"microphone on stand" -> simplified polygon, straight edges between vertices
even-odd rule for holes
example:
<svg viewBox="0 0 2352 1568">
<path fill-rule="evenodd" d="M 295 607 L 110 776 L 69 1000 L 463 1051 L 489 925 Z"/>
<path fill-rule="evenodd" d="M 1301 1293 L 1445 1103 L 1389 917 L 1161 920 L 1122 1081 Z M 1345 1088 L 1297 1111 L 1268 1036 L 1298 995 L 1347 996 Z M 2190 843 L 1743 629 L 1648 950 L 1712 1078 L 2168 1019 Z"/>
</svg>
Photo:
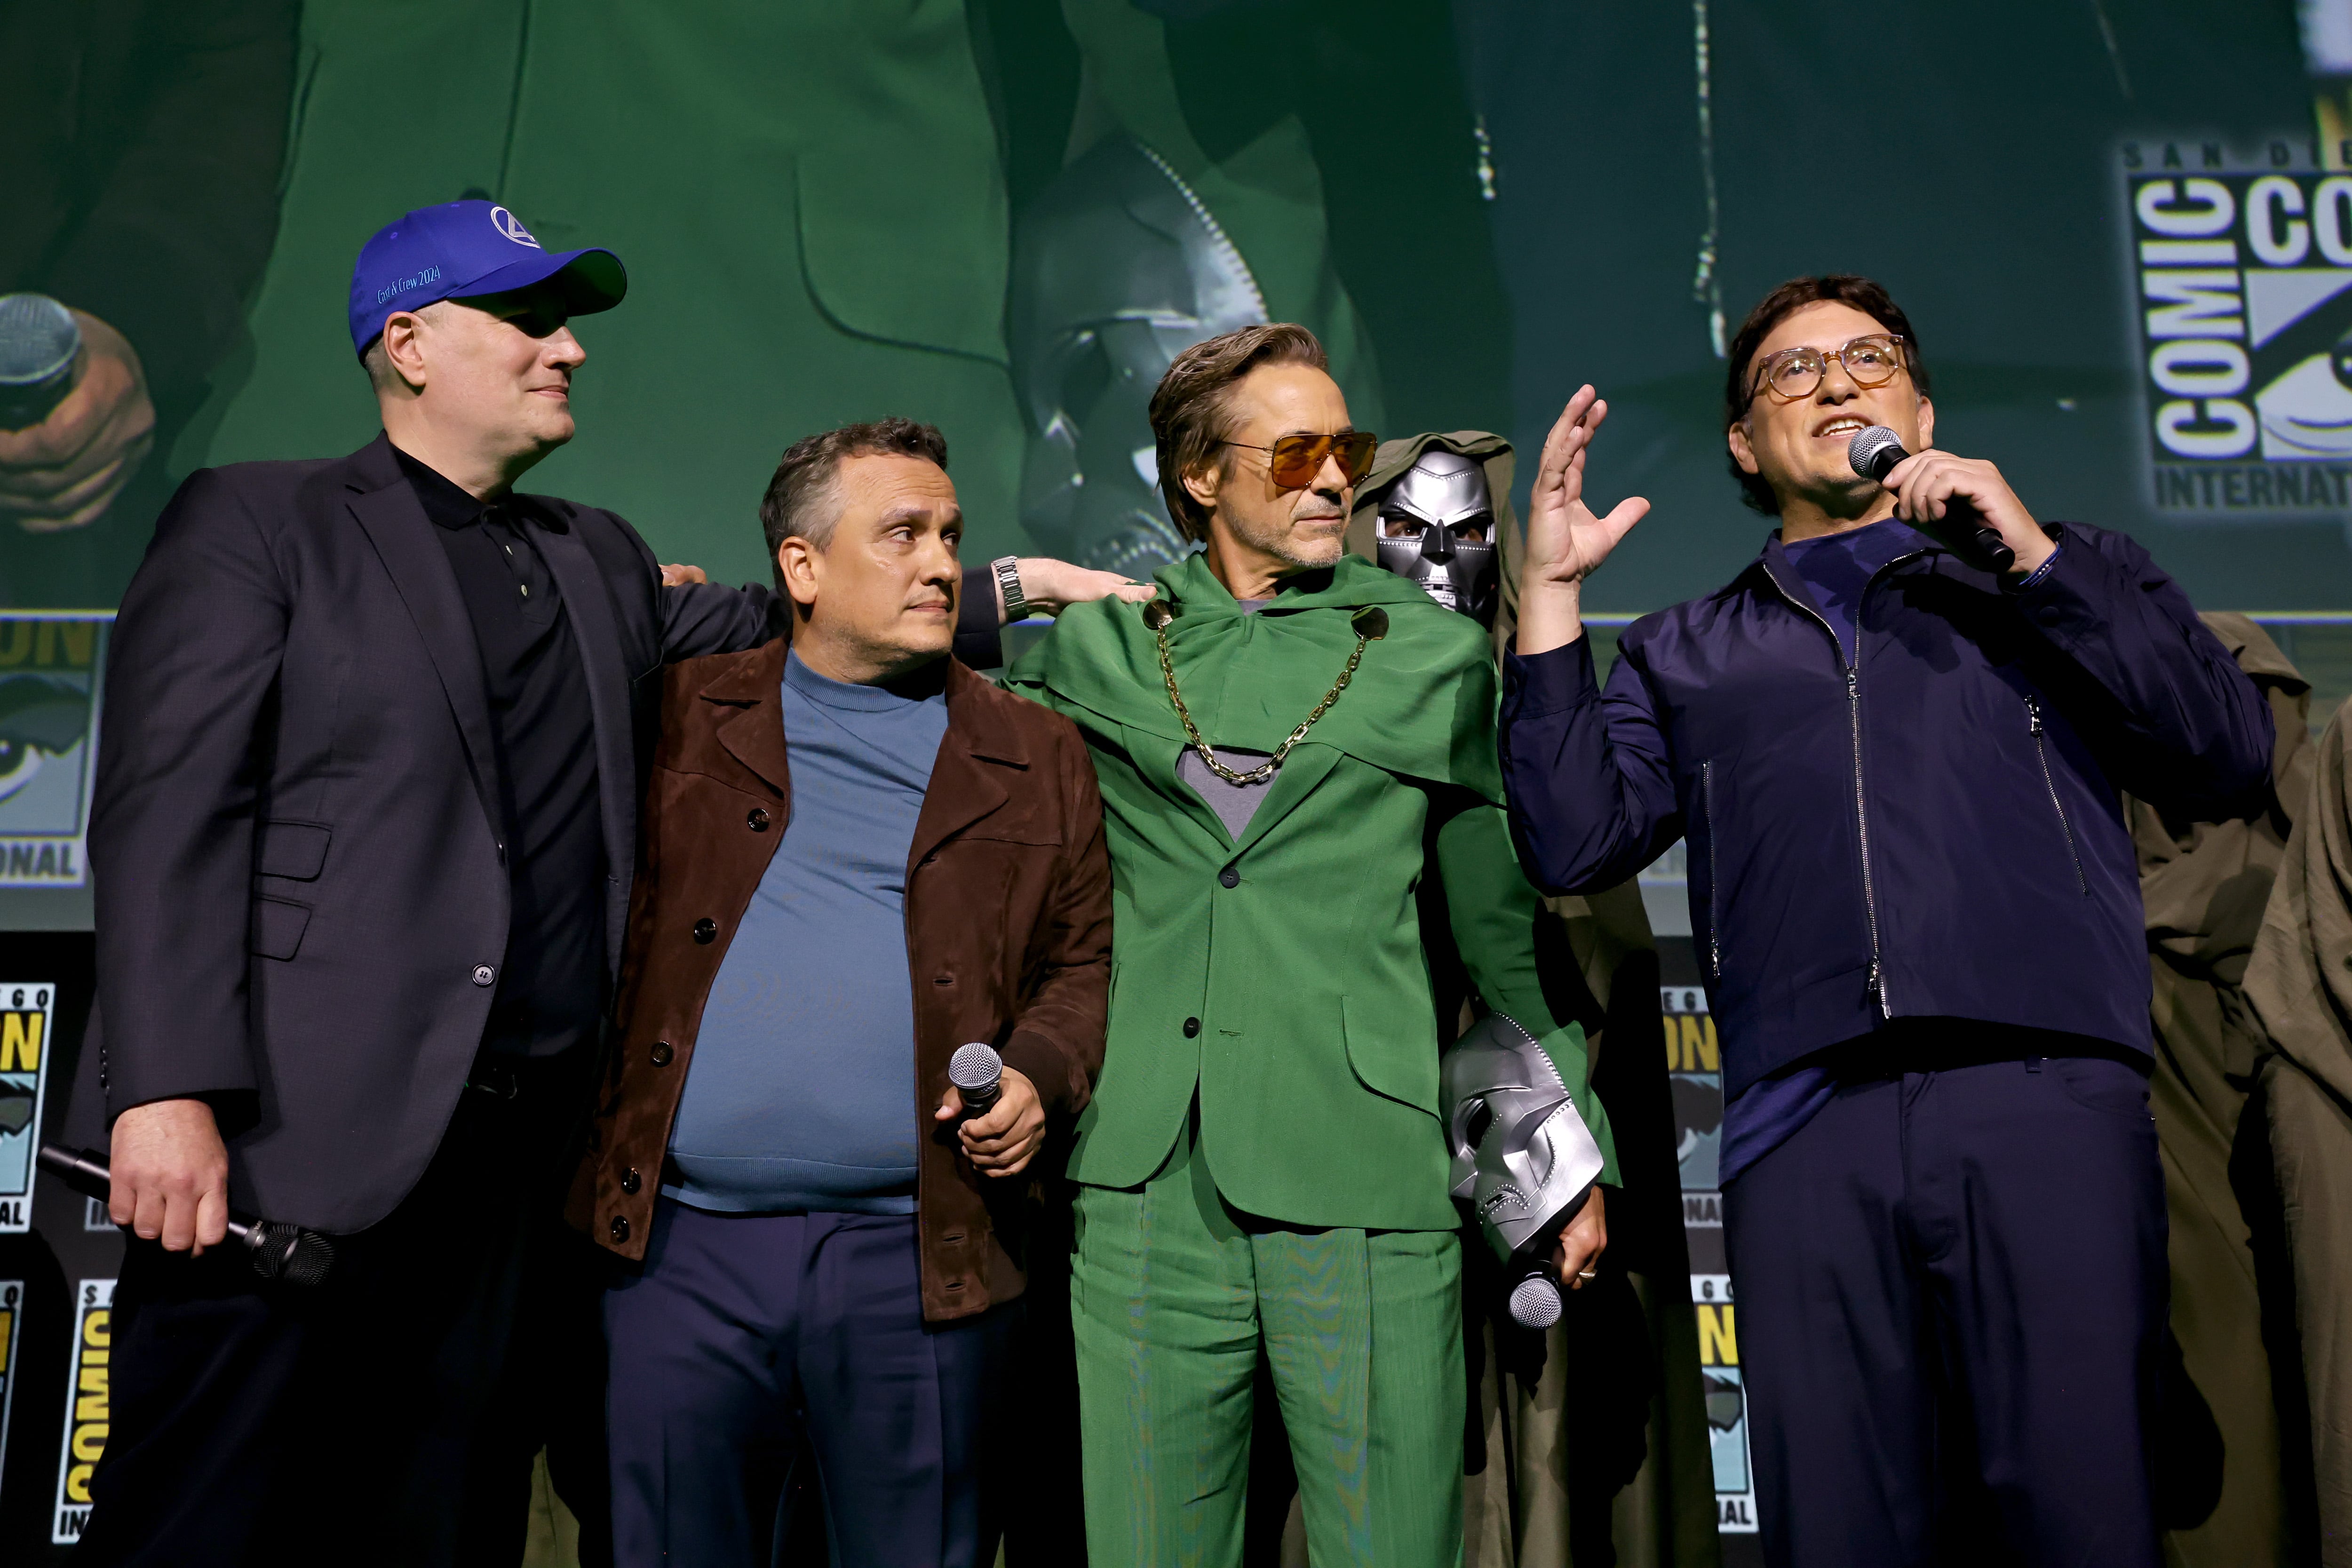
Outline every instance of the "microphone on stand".
<svg viewBox="0 0 2352 1568">
<path fill-rule="evenodd" d="M 952 1055 L 949 1068 L 949 1078 L 961 1094 L 967 1117 L 983 1116 L 992 1108 L 1001 1092 L 1002 1060 L 999 1053 L 987 1044 L 975 1042 L 963 1045 Z"/>
<path fill-rule="evenodd" d="M 1978 515 L 1965 500 L 1956 495 L 1947 501 L 1947 516 L 1940 524 L 1920 523 L 1923 530 L 1951 536 L 1945 542 L 1960 542 L 1957 552 L 1978 566 L 1989 563 L 1997 574 L 2013 569 L 2016 555 L 1994 529 L 1969 521 Z M 1857 432 L 1849 443 L 1849 466 L 1857 475 L 1883 484 L 1886 475 L 1910 455 L 1905 448 L 1898 435 L 1885 426 L 1870 426 Z"/>
<path fill-rule="evenodd" d="M 0 429 L 21 430 L 40 424 L 72 388 L 82 346 L 81 331 L 68 310 L 55 300 L 37 293 L 16 293 L 0 297 Z"/>
<path fill-rule="evenodd" d="M 228 1236 L 247 1247 L 256 1272 L 266 1279 L 281 1279 L 295 1286 L 310 1287 L 322 1283 L 333 1267 L 334 1248 L 329 1237 L 280 1222 L 231 1216 L 226 1227 Z M 110 1189 L 110 1169 L 105 1159 L 44 1143 L 37 1152 L 38 1163 L 84 1196 L 104 1202 Z"/>
</svg>

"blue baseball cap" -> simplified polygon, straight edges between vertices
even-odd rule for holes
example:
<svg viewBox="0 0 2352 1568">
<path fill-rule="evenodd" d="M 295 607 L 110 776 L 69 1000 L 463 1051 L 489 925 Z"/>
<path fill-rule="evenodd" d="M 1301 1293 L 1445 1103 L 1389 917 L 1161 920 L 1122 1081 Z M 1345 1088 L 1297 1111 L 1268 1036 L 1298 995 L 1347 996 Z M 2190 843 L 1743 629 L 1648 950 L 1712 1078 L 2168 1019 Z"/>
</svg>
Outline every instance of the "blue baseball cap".
<svg viewBox="0 0 2352 1568">
<path fill-rule="evenodd" d="M 616 256 L 602 247 L 548 253 L 507 207 L 478 198 L 417 209 L 380 230 L 362 247 L 353 270 L 349 321 L 355 352 L 362 355 L 377 342 L 389 315 L 445 300 L 479 297 L 551 282 L 561 292 L 569 315 L 583 315 L 607 310 L 622 301 L 627 284 L 625 271 Z"/>
</svg>

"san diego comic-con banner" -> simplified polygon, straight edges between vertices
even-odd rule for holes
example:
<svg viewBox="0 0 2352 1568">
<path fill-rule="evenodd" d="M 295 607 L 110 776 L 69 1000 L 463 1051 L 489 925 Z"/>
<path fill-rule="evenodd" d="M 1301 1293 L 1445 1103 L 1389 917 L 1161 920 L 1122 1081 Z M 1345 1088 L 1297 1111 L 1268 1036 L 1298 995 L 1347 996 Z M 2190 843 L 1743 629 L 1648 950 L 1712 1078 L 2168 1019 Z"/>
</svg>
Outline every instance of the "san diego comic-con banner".
<svg viewBox="0 0 2352 1568">
<path fill-rule="evenodd" d="M 1720 1533 L 1750 1535 L 1758 1530 L 1745 1400 L 1738 1346 L 1736 1305 L 1724 1247 L 1718 1172 L 1723 1102 L 1719 1042 L 1704 989 L 1695 985 L 1669 985 L 1661 988 L 1664 1038 L 1677 1136 L 1685 1230 L 1690 1255 L 1692 1302 L 1698 1320 L 1700 1358 Z"/>
<path fill-rule="evenodd" d="M 2216 141 L 2126 142 L 2120 155 L 2127 209 L 2127 265 L 2137 327 L 2149 492 L 2157 508 L 2176 514 L 2247 520 L 2341 512 L 2352 504 L 2352 173 L 2323 170 L 2316 143 L 2273 140 L 2253 156 Z"/>
<path fill-rule="evenodd" d="M 68 1544 L 79 1540 L 87 1525 L 90 1504 L 89 1483 L 107 1440 L 110 1420 L 110 1308 L 114 1279 L 83 1279 L 77 1283 L 70 1369 L 64 1404 L 64 1422 L 50 1537 L 52 1544 Z"/>
<path fill-rule="evenodd" d="M 0 1457 L 5 1454 L 19 1376 L 20 1354 L 20 1335 L 26 1289 L 26 1282 L 19 1279 L 0 1279 Z"/>
<path fill-rule="evenodd" d="M 55 1034 L 56 986 L 37 982 L 0 983 L 0 1235 L 25 1233 L 31 1228 L 32 1194 L 36 1170 L 34 1156 L 43 1121 L 51 1041 Z"/>
<path fill-rule="evenodd" d="M 52 1552 L 79 1540 L 90 1507 L 89 1485 L 108 1437 L 110 1417 L 110 1303 L 123 1244 L 106 1210 L 37 1175 L 35 1155 L 43 1131 L 56 1137 L 72 1076 L 79 1023 L 89 1009 L 87 962 L 49 964 L 71 940 L 71 933 L 28 932 L 9 937 L 10 968 L 0 969 L 0 1521 L 5 1521 L 0 1564 L 57 1561 Z"/>
<path fill-rule="evenodd" d="M 0 889 L 78 889 L 87 885 L 86 835 L 93 789 L 101 700 L 103 648 L 110 617 L 16 614 L 0 616 Z"/>
</svg>

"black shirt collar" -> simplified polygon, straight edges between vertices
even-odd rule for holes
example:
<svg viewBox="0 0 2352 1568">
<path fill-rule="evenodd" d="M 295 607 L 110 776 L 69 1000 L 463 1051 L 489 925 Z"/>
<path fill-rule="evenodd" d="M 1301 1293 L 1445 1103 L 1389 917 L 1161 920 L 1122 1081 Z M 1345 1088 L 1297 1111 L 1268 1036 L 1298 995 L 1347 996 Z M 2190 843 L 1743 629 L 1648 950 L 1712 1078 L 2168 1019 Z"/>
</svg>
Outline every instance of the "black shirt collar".
<svg viewBox="0 0 2352 1568">
<path fill-rule="evenodd" d="M 509 497 L 486 504 L 422 461 L 394 446 L 394 455 L 430 521 L 441 528 L 454 531 L 475 525 L 490 507 L 503 503 Z"/>
</svg>

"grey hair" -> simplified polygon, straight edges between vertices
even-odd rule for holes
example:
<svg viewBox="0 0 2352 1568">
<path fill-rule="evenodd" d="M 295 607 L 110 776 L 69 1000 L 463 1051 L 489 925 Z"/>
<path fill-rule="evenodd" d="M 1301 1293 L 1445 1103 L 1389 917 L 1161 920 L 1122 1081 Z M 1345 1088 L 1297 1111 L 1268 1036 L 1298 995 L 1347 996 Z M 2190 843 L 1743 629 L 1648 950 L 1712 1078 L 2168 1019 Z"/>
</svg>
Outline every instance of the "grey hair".
<svg viewBox="0 0 2352 1568">
<path fill-rule="evenodd" d="M 799 536 L 821 552 L 827 547 L 839 519 L 838 478 L 842 461 L 855 456 L 898 455 L 928 459 L 945 471 L 948 465 L 947 443 L 937 427 L 895 416 L 877 421 L 849 425 L 801 438 L 785 450 L 759 508 L 771 563 L 774 562 L 784 540 Z"/>
</svg>

